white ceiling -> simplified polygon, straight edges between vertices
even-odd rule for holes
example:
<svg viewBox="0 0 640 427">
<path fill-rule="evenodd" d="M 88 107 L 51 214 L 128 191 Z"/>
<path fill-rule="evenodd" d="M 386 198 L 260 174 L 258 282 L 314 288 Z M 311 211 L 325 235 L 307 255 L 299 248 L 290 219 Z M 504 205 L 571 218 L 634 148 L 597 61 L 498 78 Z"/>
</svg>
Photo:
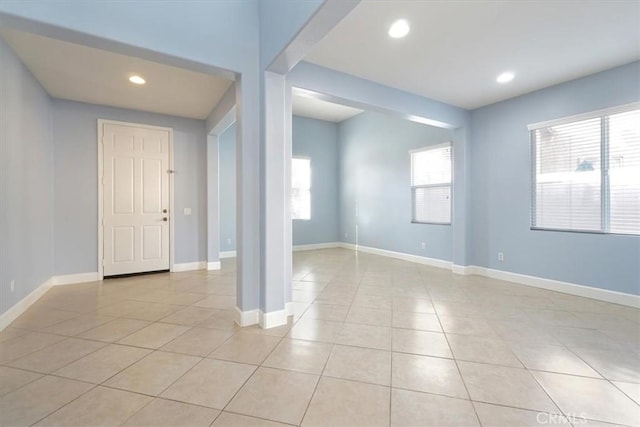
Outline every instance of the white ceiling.
<svg viewBox="0 0 640 427">
<path fill-rule="evenodd" d="M 379 83 L 469 109 L 475 108 L 640 59 L 640 2 L 604 0 L 509 1 L 380 1 L 364 0 L 315 47 L 305 60 Z M 386 34 L 390 24 L 400 18 L 408 19 L 412 28 L 405 39 L 392 39 Z M 497 75 L 509 69 L 517 75 L 511 83 L 502 86 L 495 82 Z"/>
<path fill-rule="evenodd" d="M 232 82 L 222 78 L 101 50 L 48 38 L 29 33 L 0 28 L 0 36 L 5 39 L 50 95 L 57 98 L 165 114 L 198 119 L 205 119 L 224 94 Z M 302 95 L 296 94 L 293 98 L 293 113 L 300 116 L 338 123 L 363 111 L 358 109 L 336 104 Z M 133 85 L 127 79 L 132 74 L 142 75 L 148 82 L 142 86 Z"/>
<path fill-rule="evenodd" d="M 340 122 L 363 112 L 363 110 L 334 103 L 299 94 L 294 89 L 294 94 L 292 98 L 292 106 L 293 114 L 300 116 L 332 122 Z"/>
<path fill-rule="evenodd" d="M 224 94 L 232 82 L 227 79 L 110 52 L 52 39 L 28 33 L 3 29 L 0 34 L 7 42 L 52 97 L 103 105 L 139 110 L 197 119 L 205 119 Z M 133 74 L 138 74 L 144 77 L 148 83 L 138 86 L 129 82 L 128 77 Z"/>
</svg>

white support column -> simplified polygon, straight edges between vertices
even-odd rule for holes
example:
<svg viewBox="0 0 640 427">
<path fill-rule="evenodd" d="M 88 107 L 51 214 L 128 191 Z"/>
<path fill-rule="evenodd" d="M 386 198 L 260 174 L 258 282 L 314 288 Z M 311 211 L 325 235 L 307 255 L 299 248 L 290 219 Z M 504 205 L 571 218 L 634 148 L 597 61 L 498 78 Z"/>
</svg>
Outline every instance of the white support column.
<svg viewBox="0 0 640 427">
<path fill-rule="evenodd" d="M 264 159 L 263 168 L 264 208 L 263 217 L 264 253 L 263 276 L 261 282 L 261 308 L 260 323 L 262 327 L 267 328 L 285 324 L 287 320 L 285 309 L 285 293 L 287 277 L 286 270 L 290 262 L 286 259 L 292 255 L 284 249 L 291 244 L 289 237 L 290 217 L 287 213 L 289 181 L 287 179 L 290 163 L 287 159 L 291 152 L 287 149 L 289 138 L 286 126 L 290 121 L 286 116 L 286 84 L 284 75 L 266 71 L 264 77 Z"/>
<path fill-rule="evenodd" d="M 261 244 L 260 221 L 260 181 L 261 177 L 260 158 L 260 86 L 257 71 L 255 75 L 243 75 L 236 80 L 236 128 L 237 132 L 236 145 L 236 186 L 237 196 L 236 207 L 237 273 L 237 321 L 240 326 L 247 326 L 258 323 L 260 304 L 260 291 L 261 269 L 260 258 Z"/>
<path fill-rule="evenodd" d="M 464 271 L 464 267 L 468 265 L 469 221 L 468 209 L 470 205 L 469 182 L 469 164 L 467 160 L 469 155 L 468 138 L 468 132 L 466 127 L 461 127 L 452 131 L 453 139 L 453 191 L 452 244 L 453 250 L 452 259 L 454 272 Z"/>
<path fill-rule="evenodd" d="M 285 306 L 285 311 L 287 316 L 293 315 L 292 290 L 292 258 L 293 246 L 292 225 L 291 202 L 291 169 L 293 152 L 292 151 L 292 88 L 290 84 L 286 82 L 285 87 L 284 106 L 285 128 L 285 162 L 284 173 L 285 187 L 284 191 L 285 201 L 285 208 L 284 255 Z"/>
<path fill-rule="evenodd" d="M 219 206 L 219 145 L 218 147 L 219 139 L 218 135 L 208 135 L 207 138 L 207 233 L 207 270 L 217 270 L 221 268 L 219 256 L 220 223 Z"/>
</svg>

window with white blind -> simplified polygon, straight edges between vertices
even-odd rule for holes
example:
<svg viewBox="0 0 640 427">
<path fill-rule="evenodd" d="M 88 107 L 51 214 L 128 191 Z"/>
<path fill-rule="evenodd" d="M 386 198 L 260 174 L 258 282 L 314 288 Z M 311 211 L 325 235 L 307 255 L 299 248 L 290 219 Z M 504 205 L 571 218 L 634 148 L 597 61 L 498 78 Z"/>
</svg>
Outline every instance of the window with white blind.
<svg viewBox="0 0 640 427">
<path fill-rule="evenodd" d="M 311 220 L 311 167 L 309 158 L 292 158 L 292 171 L 291 175 L 292 179 L 291 199 L 292 205 L 292 219 L 307 220 Z"/>
<path fill-rule="evenodd" d="M 640 234 L 640 103 L 578 116 L 530 126 L 532 146 L 532 229 L 542 229 L 627 234 Z"/>
<path fill-rule="evenodd" d="M 452 148 L 450 142 L 409 152 L 411 159 L 411 185 L 413 204 L 413 212 L 412 221 L 418 223 L 451 224 L 452 172 Z"/>
</svg>

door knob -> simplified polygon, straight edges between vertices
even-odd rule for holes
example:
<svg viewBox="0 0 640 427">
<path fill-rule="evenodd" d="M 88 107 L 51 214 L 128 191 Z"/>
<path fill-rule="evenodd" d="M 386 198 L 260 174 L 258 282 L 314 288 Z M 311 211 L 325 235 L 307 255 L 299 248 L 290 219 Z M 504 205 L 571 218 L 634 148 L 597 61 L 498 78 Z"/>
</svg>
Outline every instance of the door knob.
<svg viewBox="0 0 640 427">
<path fill-rule="evenodd" d="M 168 212 L 167 209 L 162 209 L 164 210 L 161 212 L 166 213 Z"/>
<path fill-rule="evenodd" d="M 163 217 L 162 220 L 166 222 L 167 220 L 168 222 L 168 218 L 167 217 Z"/>
</svg>

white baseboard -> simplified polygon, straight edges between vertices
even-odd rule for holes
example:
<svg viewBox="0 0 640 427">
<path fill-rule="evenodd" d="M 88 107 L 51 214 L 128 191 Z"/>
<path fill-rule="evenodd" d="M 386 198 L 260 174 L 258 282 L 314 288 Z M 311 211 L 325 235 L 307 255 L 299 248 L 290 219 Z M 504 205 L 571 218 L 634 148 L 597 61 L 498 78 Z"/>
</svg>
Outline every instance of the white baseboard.
<svg viewBox="0 0 640 427">
<path fill-rule="evenodd" d="M 442 268 L 451 269 L 452 263 L 449 261 L 409 254 L 376 248 L 368 247 L 349 243 L 341 242 L 339 247 L 355 250 L 361 252 L 369 253 L 412 262 Z"/>
<path fill-rule="evenodd" d="M 285 325 L 288 321 L 287 317 L 293 315 L 294 309 L 294 304 L 291 302 L 285 304 L 285 308 L 282 310 L 265 313 L 264 311 L 257 309 L 245 311 L 243 312 L 236 306 L 235 310 L 236 314 L 235 322 L 242 327 L 250 326 L 258 324 L 265 329 Z"/>
<path fill-rule="evenodd" d="M 478 274 L 474 272 L 473 266 L 464 266 L 453 264 L 452 263 L 451 269 L 454 274 L 465 275 Z"/>
<path fill-rule="evenodd" d="M 53 285 L 64 285 L 82 283 L 98 281 L 100 280 L 98 272 L 90 272 L 88 273 L 84 273 L 64 275 L 53 276 L 52 279 Z"/>
<path fill-rule="evenodd" d="M 236 317 L 235 321 L 240 327 L 244 327 L 254 325 L 259 323 L 260 317 L 260 310 L 258 309 L 250 310 L 242 312 L 236 305 L 235 309 L 236 313 Z"/>
<path fill-rule="evenodd" d="M 207 269 L 207 262 L 205 261 L 199 261 L 197 262 L 184 263 L 174 264 L 173 267 L 172 272 L 181 272 L 197 270 L 203 269 Z"/>
<path fill-rule="evenodd" d="M 449 269 L 455 274 L 468 275 L 477 275 L 520 284 L 559 292 L 582 297 L 633 307 L 640 308 L 640 296 L 588 286 L 505 271 L 470 265 L 466 266 L 455 265 L 450 262 L 379 249 L 354 245 L 349 243 L 341 242 L 340 247 L 383 256 Z"/>
<path fill-rule="evenodd" d="M 275 311 L 266 313 L 260 310 L 259 317 L 259 322 L 260 326 L 264 329 L 280 326 L 287 324 L 287 316 L 286 309 Z"/>
<path fill-rule="evenodd" d="M 307 244 L 299 245 L 295 245 L 292 247 L 292 251 L 302 251 L 322 249 L 335 248 L 341 247 L 342 244 L 339 242 L 327 242 L 329 243 Z M 231 251 L 222 251 L 218 254 L 220 259 L 233 258 L 237 256 L 237 251 L 233 250 Z"/>
<path fill-rule="evenodd" d="M 292 302 L 289 302 L 285 303 L 285 311 L 287 316 L 291 316 L 294 315 L 294 303 Z"/>
<path fill-rule="evenodd" d="M 527 275 L 505 271 L 476 266 L 469 266 L 471 273 L 500 280 L 512 282 L 529 286 L 550 290 L 573 295 L 627 306 L 640 308 L 640 296 L 588 286 Z"/>
<path fill-rule="evenodd" d="M 207 270 L 220 270 L 221 268 L 221 262 L 219 261 L 215 262 L 208 262 L 207 265 Z"/>
<path fill-rule="evenodd" d="M 49 279 L 43 283 L 1 315 L 0 316 L 0 331 L 4 330 L 5 328 L 21 315 L 33 304 L 47 292 L 53 285 L 53 279 Z"/>
<path fill-rule="evenodd" d="M 235 250 L 231 251 L 221 251 L 219 254 L 219 258 L 222 259 L 231 258 L 235 258 L 237 255 Z"/>
<path fill-rule="evenodd" d="M 295 245 L 291 248 L 294 252 L 299 251 L 303 251 L 323 249 L 336 248 L 341 247 L 341 242 L 328 242 L 326 243 L 309 244 Z"/>
</svg>

